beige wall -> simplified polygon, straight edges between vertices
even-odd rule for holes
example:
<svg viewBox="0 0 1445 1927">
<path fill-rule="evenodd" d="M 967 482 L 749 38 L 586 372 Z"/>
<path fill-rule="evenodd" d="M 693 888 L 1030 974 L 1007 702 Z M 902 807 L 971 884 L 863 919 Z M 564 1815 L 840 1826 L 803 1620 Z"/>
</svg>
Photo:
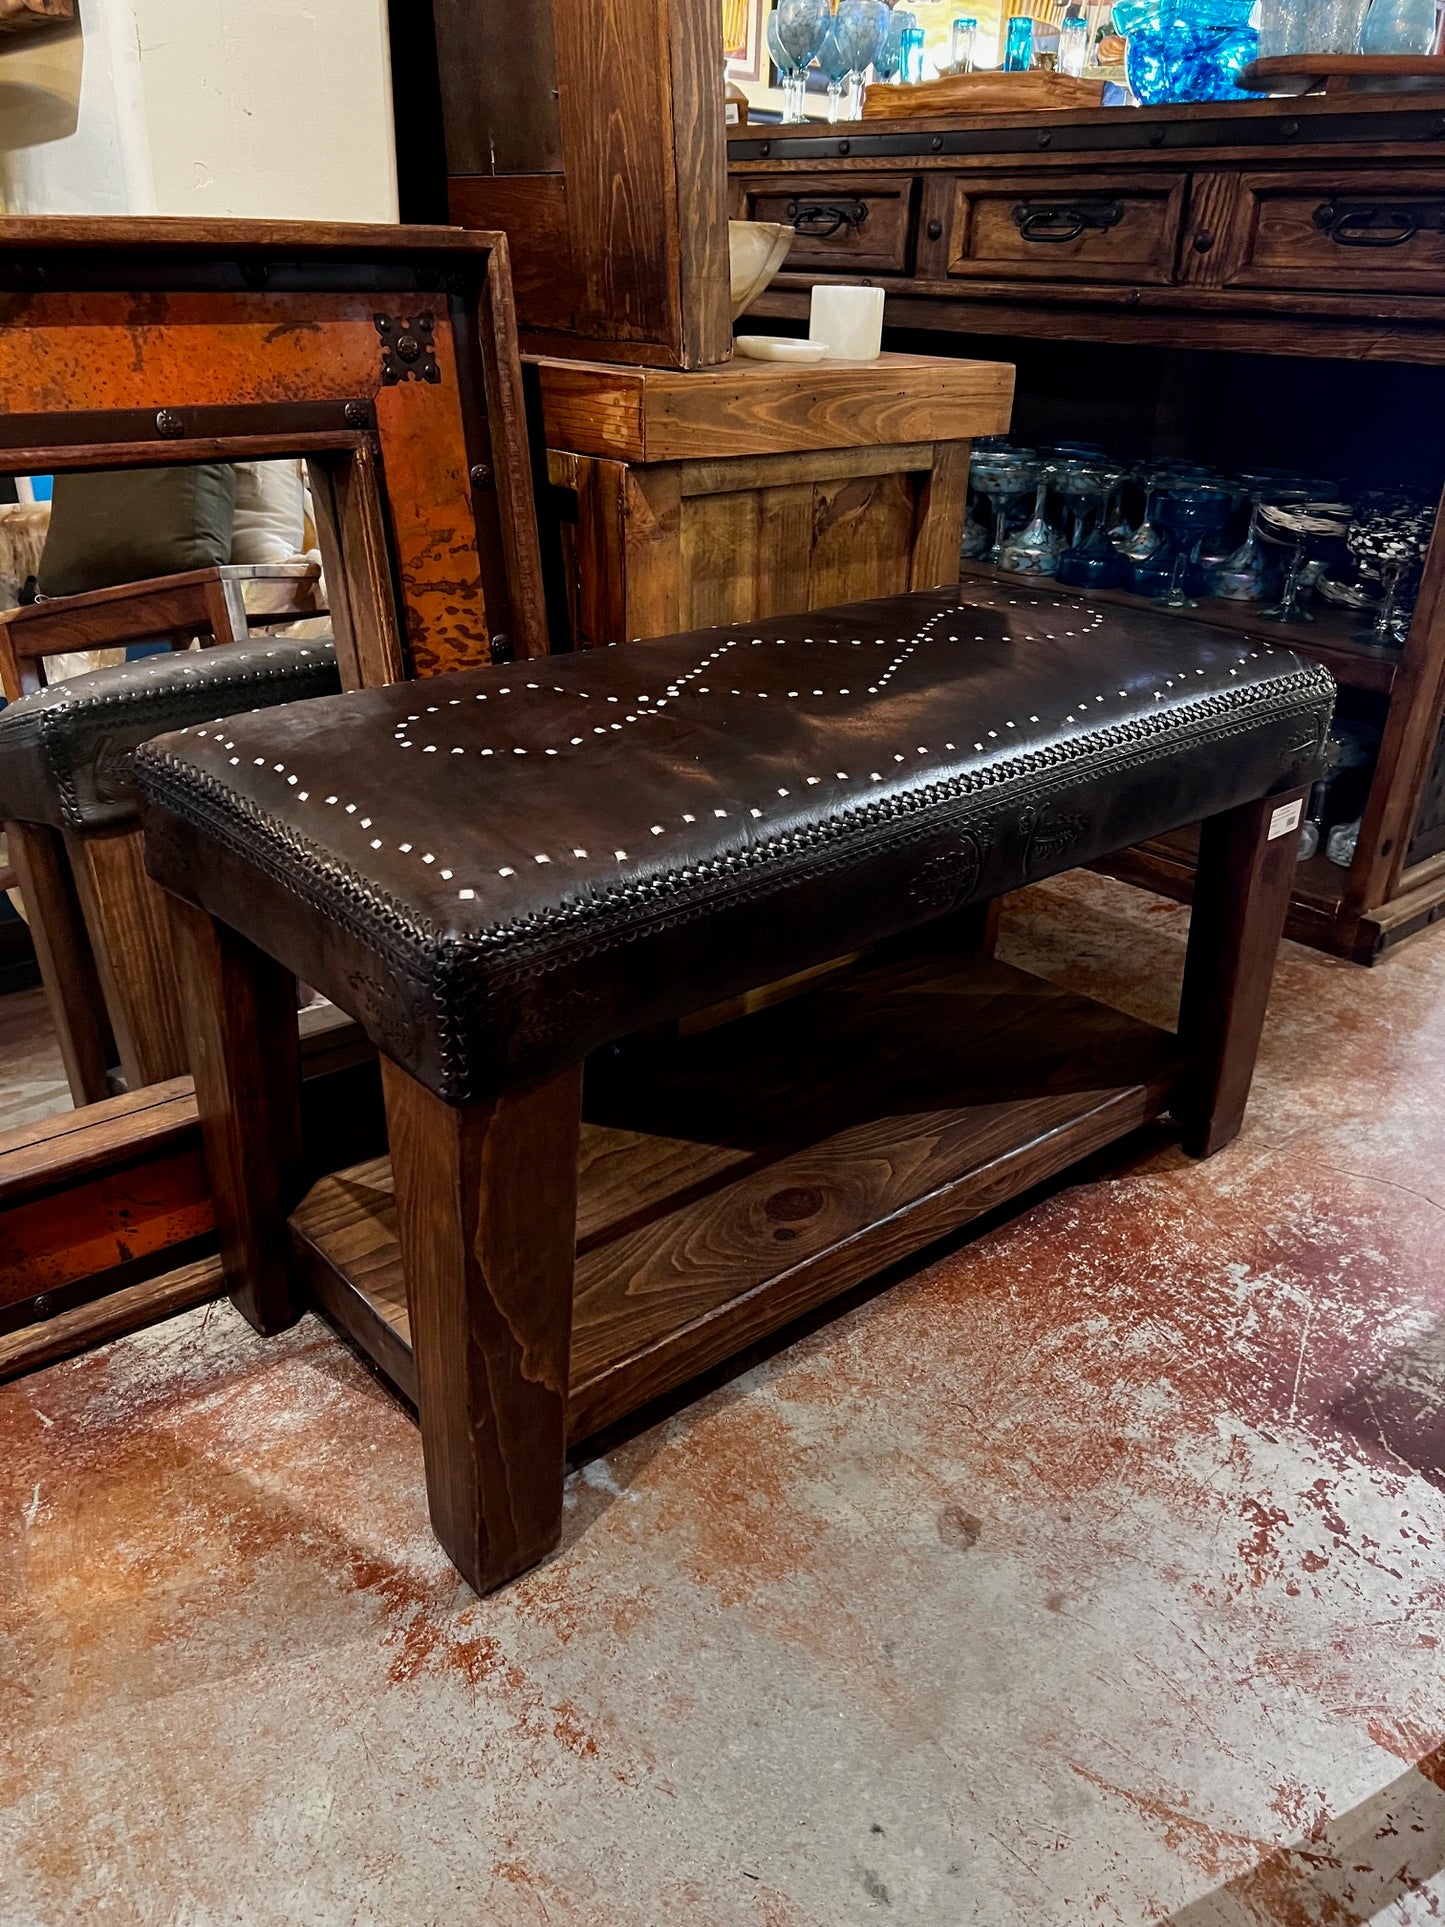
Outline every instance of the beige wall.
<svg viewBox="0 0 1445 1927">
<path fill-rule="evenodd" d="M 10 212 L 119 213 L 390 221 L 397 217 L 385 0 L 81 0 L 82 24 L 76 33 L 35 38 L 0 50 L 0 194 Z"/>
</svg>

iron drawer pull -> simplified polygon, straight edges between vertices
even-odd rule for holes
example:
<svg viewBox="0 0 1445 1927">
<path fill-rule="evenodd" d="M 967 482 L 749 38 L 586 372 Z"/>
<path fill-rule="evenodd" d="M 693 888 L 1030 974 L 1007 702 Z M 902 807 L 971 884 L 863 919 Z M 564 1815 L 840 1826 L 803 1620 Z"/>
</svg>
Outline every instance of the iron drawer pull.
<svg viewBox="0 0 1445 1927">
<path fill-rule="evenodd" d="M 837 234 L 843 228 L 859 229 L 867 221 L 869 209 L 860 199 L 842 202 L 789 202 L 786 212 L 786 220 L 799 234 L 808 238 L 825 239 Z"/>
<path fill-rule="evenodd" d="M 1088 201 L 1083 199 L 1064 203 L 1018 203 L 1011 210 L 1012 218 L 1025 242 L 1065 243 L 1076 239 L 1090 229 L 1105 232 L 1122 221 L 1124 210 L 1118 199 Z"/>
<path fill-rule="evenodd" d="M 1407 243 L 1423 230 L 1445 232 L 1445 202 L 1396 203 L 1392 204 L 1360 203 L 1339 204 L 1328 200 L 1317 207 L 1312 216 L 1314 225 L 1337 245 L 1361 248 L 1393 247 Z"/>
</svg>

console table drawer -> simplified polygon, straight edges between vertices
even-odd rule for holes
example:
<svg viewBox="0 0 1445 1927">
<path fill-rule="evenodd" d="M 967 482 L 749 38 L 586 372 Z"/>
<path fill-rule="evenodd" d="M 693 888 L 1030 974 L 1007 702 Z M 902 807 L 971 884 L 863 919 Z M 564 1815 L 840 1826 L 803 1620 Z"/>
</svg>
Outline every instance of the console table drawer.
<svg viewBox="0 0 1445 1927">
<path fill-rule="evenodd" d="M 1303 175 L 1299 173 L 1247 174 L 1240 177 L 1237 209 L 1225 268 L 1224 285 L 1333 289 L 1387 289 L 1436 294 L 1445 289 L 1445 171 L 1394 169 L 1375 173 Z"/>
<path fill-rule="evenodd" d="M 743 181 L 747 219 L 791 224 L 798 232 L 783 266 L 791 270 L 907 273 L 912 267 L 912 217 L 916 186 L 913 176 L 889 177 L 844 176 Z"/>
<path fill-rule="evenodd" d="M 1185 174 L 1078 175 L 1071 178 L 1042 170 L 1035 173 L 994 177 L 972 173 L 954 181 L 945 273 L 952 277 L 1166 283 L 1174 278 L 1187 181 Z"/>
</svg>

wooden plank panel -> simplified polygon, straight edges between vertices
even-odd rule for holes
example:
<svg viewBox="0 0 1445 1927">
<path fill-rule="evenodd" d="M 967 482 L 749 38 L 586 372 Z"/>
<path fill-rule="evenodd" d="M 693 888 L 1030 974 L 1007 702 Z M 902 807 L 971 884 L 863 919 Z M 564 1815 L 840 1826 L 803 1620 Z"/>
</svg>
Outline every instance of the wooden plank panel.
<svg viewBox="0 0 1445 1927">
<path fill-rule="evenodd" d="M 163 1156 L 185 1141 L 197 1141 L 198 1122 L 192 1082 L 188 1075 L 105 1100 L 0 1134 L 0 1210 L 41 1192 L 62 1188 L 118 1164 L 127 1157 Z"/>
<path fill-rule="evenodd" d="M 871 363 L 824 362 L 801 368 L 776 363 L 746 362 L 700 377 L 651 379 L 646 383 L 645 458 L 654 461 L 936 440 L 965 440 L 1008 428 L 1014 373 L 1007 364 L 886 355 Z"/>
<path fill-rule="evenodd" d="M 868 475 L 926 471 L 934 462 L 934 446 L 930 443 L 910 443 L 869 449 L 814 450 L 795 454 L 778 454 L 681 462 L 676 465 L 682 496 L 707 495 L 739 489 L 758 489 Z"/>
<path fill-rule="evenodd" d="M 868 1218 L 857 1230 L 800 1264 L 767 1277 L 698 1312 L 687 1326 L 674 1326 L 584 1380 L 580 1373 L 593 1348 L 574 1324 L 574 1367 L 568 1409 L 569 1443 L 582 1440 L 831 1299 L 1147 1123 L 1167 1108 L 1173 1081 L 1166 1078 L 1145 1085 L 1122 1088 L 1083 1110 L 1076 1100 L 1055 1099 L 1049 1106 L 1013 1110 L 1014 1130 L 1034 1123 L 1039 1135 L 905 1203 L 881 1219 Z M 600 1319 L 610 1310 L 619 1321 L 632 1307 L 591 1298 L 586 1309 Z M 918 1154 L 915 1146 L 896 1147 L 905 1164 Z M 595 1354 L 605 1359 L 616 1334 Z"/>
<path fill-rule="evenodd" d="M 684 374 L 669 369 L 621 369 L 547 358 L 537 360 L 548 446 L 632 461 L 693 461 L 719 457 L 970 439 L 1008 429 L 1014 374 L 1007 363 L 888 353 L 869 363 L 830 361 L 801 366 L 739 359 L 725 367 Z"/>
<path fill-rule="evenodd" d="M 966 510 L 970 444 L 954 442 L 937 445 L 931 465 L 921 478 L 916 499 L 916 524 L 913 539 L 908 586 L 915 591 L 959 583 L 960 553 Z"/>
<path fill-rule="evenodd" d="M 494 8 L 471 0 L 432 0 L 448 166 L 452 174 L 493 176 L 558 172 L 562 165 L 561 129 L 557 103 L 557 62 L 549 7 Z"/>
<path fill-rule="evenodd" d="M 673 635 L 693 625 L 685 612 L 687 591 L 678 571 L 683 510 L 675 468 L 622 468 L 624 548 L 622 572 L 626 601 L 623 641 Z"/>
<path fill-rule="evenodd" d="M 566 179 L 559 173 L 513 175 L 453 176 L 448 183 L 449 208 L 453 219 L 466 228 L 502 230 L 508 236 L 514 294 L 522 326 L 569 332 L 575 328 L 581 283 L 573 261 Z"/>
<path fill-rule="evenodd" d="M 671 0 L 667 8 L 672 94 L 672 188 L 680 237 L 679 292 L 682 333 L 681 366 L 694 370 L 730 361 L 733 343 L 728 265 L 726 150 L 723 98 L 718 82 L 723 63 L 722 12 L 715 0 Z"/>
<path fill-rule="evenodd" d="M 682 627 L 690 628 L 748 620 L 753 614 L 760 541 L 759 497 L 752 490 L 708 498 L 694 498 L 681 504 L 681 575 L 685 597 Z"/>
<path fill-rule="evenodd" d="M 646 370 L 553 358 L 532 358 L 537 368 L 542 400 L 544 438 L 548 448 L 604 456 L 619 461 L 640 462 L 645 456 L 643 422 Z"/>
<path fill-rule="evenodd" d="M 577 326 L 588 337 L 681 343 L 680 270 L 680 217 L 670 159 L 673 127 L 666 0 L 567 0 L 552 10 L 561 88 L 559 110 L 574 254 L 583 281 Z"/>
<path fill-rule="evenodd" d="M 824 608 L 866 598 L 898 594 L 909 588 L 917 493 L 913 478 L 897 474 L 820 483 L 814 491 L 814 542 L 811 560 L 807 607 Z"/>
</svg>

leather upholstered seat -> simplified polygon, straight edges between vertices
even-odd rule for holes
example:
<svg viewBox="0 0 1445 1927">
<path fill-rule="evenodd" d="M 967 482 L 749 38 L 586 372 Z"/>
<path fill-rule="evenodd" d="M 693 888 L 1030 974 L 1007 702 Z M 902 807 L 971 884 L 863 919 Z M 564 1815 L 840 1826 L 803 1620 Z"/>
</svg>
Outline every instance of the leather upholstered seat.
<svg viewBox="0 0 1445 1927">
<path fill-rule="evenodd" d="M 335 693 L 341 686 L 330 641 L 265 638 L 196 652 L 167 653 L 69 678 L 13 701 L 0 712 L 0 811 L 71 1091 L 77 1105 L 110 1095 L 110 1069 L 117 1065 L 130 1088 L 176 1075 L 186 1064 L 164 901 L 144 874 L 131 766 L 136 747 L 152 735 L 216 715 Z"/>
<path fill-rule="evenodd" d="M 1311 780 L 1330 717 L 1334 687 L 1326 671 L 1264 641 L 1173 618 L 987 590 L 932 592 L 356 693 L 186 729 L 139 752 L 150 870 L 159 881 L 251 939 L 346 1009 L 405 1071 L 452 1104 L 546 1072 L 614 1038 L 1169 829 Z"/>
<path fill-rule="evenodd" d="M 0 818 L 75 831 L 110 825 L 134 817 L 137 806 L 129 768 L 136 747 L 148 737 L 223 713 L 335 693 L 341 688 L 330 641 L 271 638 L 215 649 L 154 656 L 64 680 L 0 709 Z"/>
</svg>

